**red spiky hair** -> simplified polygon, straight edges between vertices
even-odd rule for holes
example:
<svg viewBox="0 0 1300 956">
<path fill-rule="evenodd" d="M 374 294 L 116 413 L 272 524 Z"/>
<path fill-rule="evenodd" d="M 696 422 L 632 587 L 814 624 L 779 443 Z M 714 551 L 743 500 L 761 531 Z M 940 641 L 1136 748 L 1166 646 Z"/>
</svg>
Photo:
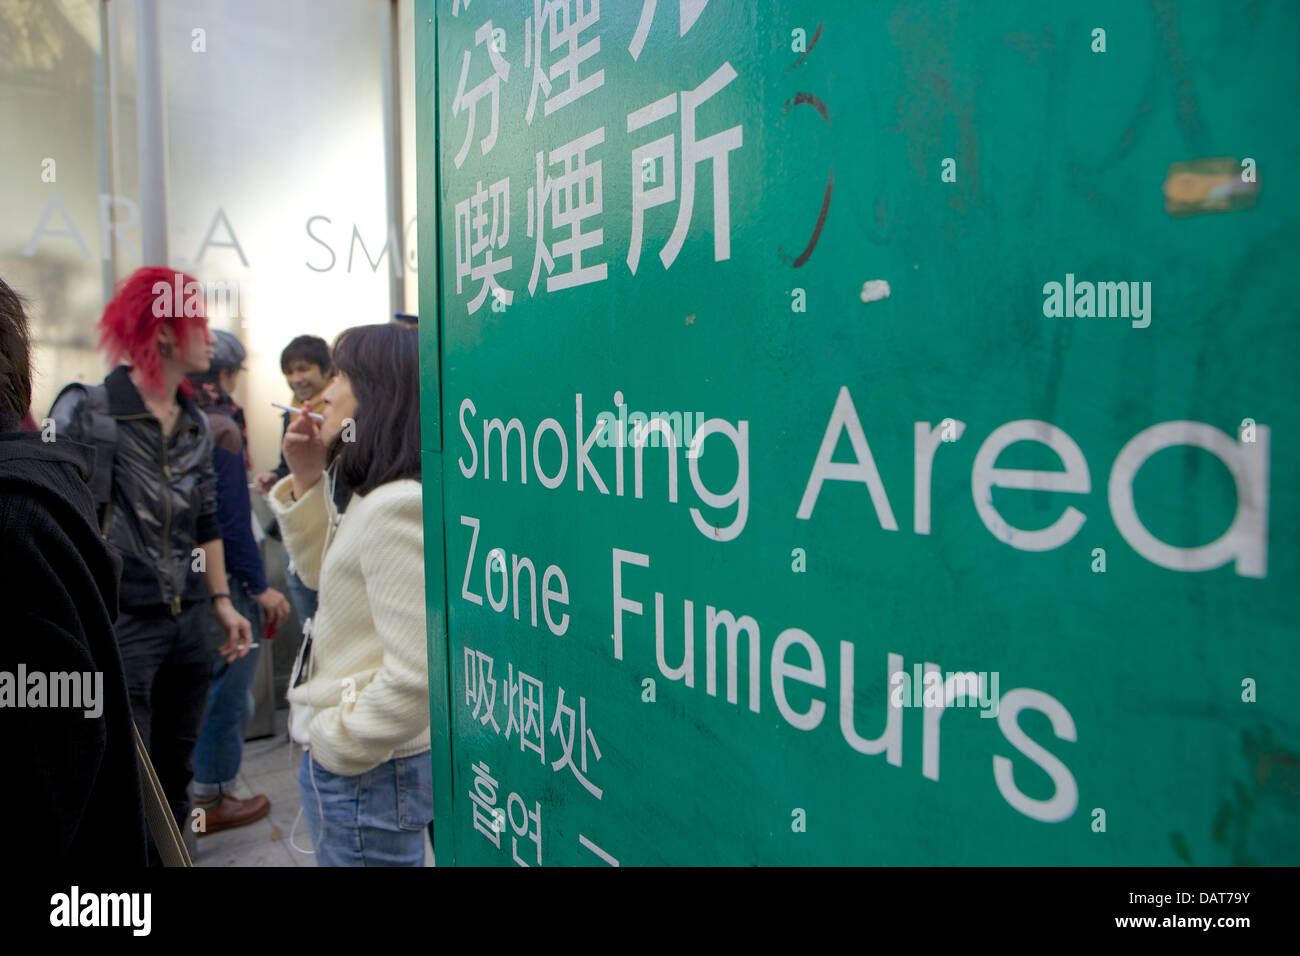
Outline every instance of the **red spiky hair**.
<svg viewBox="0 0 1300 956">
<path fill-rule="evenodd" d="M 158 334 L 164 323 L 170 326 L 176 336 L 178 348 L 183 351 L 191 334 L 206 334 L 206 319 L 203 298 L 199 297 L 199 315 L 186 317 L 184 290 L 197 281 L 191 276 L 165 267 L 143 267 L 121 282 L 99 321 L 100 343 L 112 365 L 117 366 L 125 357 L 139 371 L 150 391 L 161 392 L 163 388 L 161 361 L 158 349 Z M 159 282 L 168 288 L 165 297 L 172 307 L 156 309 L 154 304 L 165 295 L 154 290 Z M 183 378 L 180 388 L 186 395 L 192 394 L 194 388 Z M 173 301 L 178 275 L 182 294 L 180 301 Z"/>
</svg>

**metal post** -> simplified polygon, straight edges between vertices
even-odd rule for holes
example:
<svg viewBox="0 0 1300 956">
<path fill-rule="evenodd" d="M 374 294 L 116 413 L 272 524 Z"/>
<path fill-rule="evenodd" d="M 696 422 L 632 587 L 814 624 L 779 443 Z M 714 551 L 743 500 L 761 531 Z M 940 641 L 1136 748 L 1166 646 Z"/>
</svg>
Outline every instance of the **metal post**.
<svg viewBox="0 0 1300 956">
<path fill-rule="evenodd" d="M 166 126 L 159 0 L 136 0 L 137 98 L 140 210 L 143 264 L 166 266 L 168 262 L 168 191 Z"/>
<path fill-rule="evenodd" d="M 399 0 L 390 0 L 389 35 L 383 59 L 383 102 L 388 231 L 387 239 L 395 239 L 390 250 L 389 284 L 390 288 L 390 314 L 407 311 L 405 298 L 406 266 L 403 244 L 405 240 L 403 209 L 401 96 L 401 73 Z"/>
<path fill-rule="evenodd" d="M 108 0 L 101 0 L 98 9 L 100 32 L 100 44 L 94 55 L 95 89 L 96 142 L 99 149 L 99 191 L 101 195 L 115 196 L 113 132 L 111 46 Z M 106 248 L 100 249 L 101 263 L 102 297 L 105 304 L 111 299 L 115 283 L 116 269 L 115 232 L 110 230 Z"/>
</svg>

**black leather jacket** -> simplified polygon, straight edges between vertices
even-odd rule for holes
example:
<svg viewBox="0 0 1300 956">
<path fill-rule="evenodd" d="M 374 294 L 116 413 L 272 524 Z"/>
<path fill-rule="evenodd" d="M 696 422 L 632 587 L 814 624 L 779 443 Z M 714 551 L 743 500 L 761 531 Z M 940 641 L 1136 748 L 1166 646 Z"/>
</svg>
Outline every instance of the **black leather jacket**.
<svg viewBox="0 0 1300 956">
<path fill-rule="evenodd" d="M 145 405 L 125 366 L 120 366 L 105 378 L 108 414 L 116 421 L 117 439 L 114 453 L 111 497 L 98 516 L 105 539 L 121 554 L 123 566 L 119 600 L 122 609 L 136 612 L 162 610 L 179 613 L 183 605 L 207 599 L 203 573 L 195 570 L 194 548 L 220 537 L 211 429 L 205 415 L 192 400 L 178 393 L 181 420 L 164 443 L 161 425 Z M 64 437 L 89 444 L 93 443 L 92 410 L 83 390 L 71 390 L 56 402 L 50 413 L 55 425 L 55 441 Z"/>
</svg>

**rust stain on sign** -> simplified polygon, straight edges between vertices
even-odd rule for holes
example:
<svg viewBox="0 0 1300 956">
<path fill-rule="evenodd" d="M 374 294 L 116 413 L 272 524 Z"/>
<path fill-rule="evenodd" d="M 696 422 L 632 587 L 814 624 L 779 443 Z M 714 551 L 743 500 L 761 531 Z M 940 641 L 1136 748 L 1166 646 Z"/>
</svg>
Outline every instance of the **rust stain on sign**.
<svg viewBox="0 0 1300 956">
<path fill-rule="evenodd" d="M 1259 187 L 1253 162 L 1239 161 L 1231 157 L 1176 162 L 1170 166 L 1163 187 L 1165 199 L 1165 210 L 1169 215 L 1181 217 L 1213 212 L 1227 212 L 1254 207 Z"/>
</svg>

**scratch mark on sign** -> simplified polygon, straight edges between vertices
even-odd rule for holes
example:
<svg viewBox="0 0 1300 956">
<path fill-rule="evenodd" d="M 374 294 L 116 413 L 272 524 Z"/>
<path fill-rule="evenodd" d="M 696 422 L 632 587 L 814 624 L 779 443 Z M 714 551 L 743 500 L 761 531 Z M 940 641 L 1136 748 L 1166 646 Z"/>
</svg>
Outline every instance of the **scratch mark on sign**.
<svg viewBox="0 0 1300 956">
<path fill-rule="evenodd" d="M 1053 54 L 1055 50 L 1054 37 L 1051 30 L 1046 30 L 1041 38 L 1027 31 L 1016 31 L 1005 34 L 1003 39 L 1006 44 L 1028 59 L 1031 63 L 1038 63 L 1042 53 Z"/>
<path fill-rule="evenodd" d="M 1156 25 L 1163 41 L 1164 54 L 1175 82 L 1176 115 L 1187 147 L 1194 152 L 1203 152 L 1201 140 L 1203 126 L 1200 113 L 1199 104 L 1187 55 L 1183 48 L 1178 28 L 1178 7 L 1169 0 L 1155 0 L 1153 5 L 1156 16 Z"/>
<path fill-rule="evenodd" d="M 806 50 L 802 52 L 795 64 L 785 71 L 787 75 L 795 69 L 801 66 L 820 38 L 824 25 L 824 21 L 818 23 L 818 25 L 812 38 L 808 45 Z"/>
<path fill-rule="evenodd" d="M 808 261 L 818 242 L 826 221 L 832 196 L 834 184 L 833 162 L 830 169 L 822 203 L 814 229 L 809 241 L 803 252 L 794 261 L 793 268 L 799 268 Z"/>
<path fill-rule="evenodd" d="M 783 116 L 787 116 L 793 106 L 804 104 L 813 106 L 829 126 L 831 122 L 828 106 L 817 96 L 810 93 L 798 92 L 792 100 L 787 100 L 784 106 Z"/>
<path fill-rule="evenodd" d="M 812 235 L 804 250 L 793 262 L 793 268 L 799 268 L 808 261 L 818 242 L 826 220 L 834 188 L 834 169 L 832 160 L 828 172 L 828 178 L 821 207 Z M 788 115 L 792 107 L 803 104 L 813 107 L 829 126 L 831 122 L 828 106 L 815 94 L 800 92 L 791 100 L 786 101 L 783 116 Z M 789 260 L 781 249 L 783 262 Z"/>
</svg>

